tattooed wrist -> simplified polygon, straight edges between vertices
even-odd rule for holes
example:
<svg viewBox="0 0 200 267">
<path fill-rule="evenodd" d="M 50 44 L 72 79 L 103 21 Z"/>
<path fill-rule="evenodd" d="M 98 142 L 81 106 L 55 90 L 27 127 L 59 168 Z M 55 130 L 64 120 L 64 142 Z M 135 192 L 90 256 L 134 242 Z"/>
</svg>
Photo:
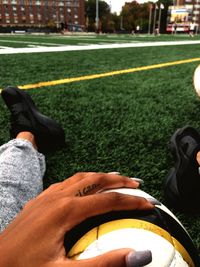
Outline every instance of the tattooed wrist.
<svg viewBox="0 0 200 267">
<path fill-rule="evenodd" d="M 78 192 L 74 195 L 77 196 L 84 196 L 88 194 L 92 191 L 96 189 L 96 188 L 100 186 L 100 184 L 91 184 L 93 185 L 89 185 L 80 190 L 78 190 Z"/>
</svg>

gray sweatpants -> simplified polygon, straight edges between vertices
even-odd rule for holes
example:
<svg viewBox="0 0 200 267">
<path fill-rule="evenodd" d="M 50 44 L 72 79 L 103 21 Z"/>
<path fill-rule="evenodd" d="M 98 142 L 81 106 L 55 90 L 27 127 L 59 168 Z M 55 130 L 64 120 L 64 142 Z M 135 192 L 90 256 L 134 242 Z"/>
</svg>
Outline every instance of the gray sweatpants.
<svg viewBox="0 0 200 267">
<path fill-rule="evenodd" d="M 46 166 L 45 165 L 45 160 L 44 156 L 35 150 L 30 142 L 22 139 L 14 139 L 0 147 L 0 232 L 2 232 L 6 227 L 16 216 L 21 210 L 27 201 L 37 196 L 42 191 L 43 187 L 43 178 Z"/>
</svg>

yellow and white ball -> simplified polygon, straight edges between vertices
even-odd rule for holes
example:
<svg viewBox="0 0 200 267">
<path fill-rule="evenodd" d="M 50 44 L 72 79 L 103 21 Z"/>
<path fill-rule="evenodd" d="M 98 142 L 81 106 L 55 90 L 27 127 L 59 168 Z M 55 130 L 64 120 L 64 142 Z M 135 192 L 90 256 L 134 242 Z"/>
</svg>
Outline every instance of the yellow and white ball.
<svg viewBox="0 0 200 267">
<path fill-rule="evenodd" d="M 122 219 L 112 220 L 97 226 L 90 230 L 79 239 L 74 245 L 69 252 L 68 255 L 71 259 L 77 260 L 86 259 L 97 256 L 115 249 L 126 248 L 131 248 L 137 251 L 142 250 L 151 250 L 152 254 L 152 262 L 146 266 L 151 267 L 194 267 L 195 265 L 189 254 L 179 241 L 162 228 L 148 221 L 132 218 L 124 218 Z M 143 197 L 149 199 L 153 197 L 141 190 L 137 189 L 132 189 L 122 188 L 120 189 L 108 190 L 105 192 L 111 192 L 111 191 Z M 162 203 L 158 208 L 173 218 L 180 226 L 185 231 L 186 231 L 178 220 Z"/>
</svg>

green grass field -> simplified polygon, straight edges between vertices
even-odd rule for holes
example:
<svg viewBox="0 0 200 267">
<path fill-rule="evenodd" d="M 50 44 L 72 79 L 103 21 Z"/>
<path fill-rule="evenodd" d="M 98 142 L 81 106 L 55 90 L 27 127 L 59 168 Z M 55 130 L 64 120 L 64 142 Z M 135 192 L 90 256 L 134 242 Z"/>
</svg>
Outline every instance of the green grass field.
<svg viewBox="0 0 200 267">
<path fill-rule="evenodd" d="M 17 47 L 27 47 L 35 45 L 45 46 L 66 45 L 79 45 L 100 44 L 123 43 L 147 42 L 164 41 L 174 41 L 179 40 L 177 41 L 188 40 L 200 40 L 200 36 L 196 36 L 193 38 L 189 37 L 189 35 L 172 35 L 174 36 L 168 35 L 155 36 L 149 35 L 138 35 L 140 36 L 132 35 L 86 35 L 80 36 L 74 35 L 70 36 L 62 35 L 64 36 L 54 35 L 46 35 L 36 36 L 26 34 L 28 35 L 0 35 L 0 46 Z"/>
<path fill-rule="evenodd" d="M 200 62 L 196 62 L 149 70 L 97 79 L 32 89 L 28 91 L 38 105 L 41 111 L 59 121 L 65 129 L 66 137 L 66 147 L 56 153 L 47 155 L 47 171 L 45 177 L 45 188 L 52 183 L 60 181 L 79 171 L 99 171 L 104 172 L 117 171 L 125 175 L 142 178 L 145 182 L 142 188 L 157 198 L 165 204 L 162 189 L 163 180 L 173 164 L 167 145 L 171 136 L 177 128 L 190 125 L 200 130 L 200 101 L 196 96 L 193 89 L 192 79 L 194 70 Z M 19 86 L 27 84 L 81 76 L 156 64 L 200 57 L 200 45 L 188 45 L 186 46 L 173 46 L 115 49 L 51 53 L 0 55 L 0 88 L 9 85 Z M 12 37 L 0 36 L 0 45 L 5 46 L 1 40 L 16 41 L 47 43 L 69 44 L 80 43 L 75 37 L 67 38 L 46 37 L 16 36 Z M 191 235 L 200 253 L 200 215 L 189 216 L 175 212 Z M 0 145 L 9 140 L 9 113 L 0 98 Z M 141 37 L 119 36 L 107 36 L 103 39 L 119 42 L 122 41 L 127 42 L 128 37 L 136 41 Z M 156 40 L 174 40 L 175 37 L 161 36 Z M 93 44 L 100 37 L 90 38 Z M 189 37 L 176 37 L 182 40 Z"/>
</svg>

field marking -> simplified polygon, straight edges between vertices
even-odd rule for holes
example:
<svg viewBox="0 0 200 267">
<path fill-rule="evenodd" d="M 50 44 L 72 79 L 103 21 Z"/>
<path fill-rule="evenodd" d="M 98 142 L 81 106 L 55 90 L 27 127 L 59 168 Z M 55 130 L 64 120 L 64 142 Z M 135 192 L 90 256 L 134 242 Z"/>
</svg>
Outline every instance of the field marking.
<svg viewBox="0 0 200 267">
<path fill-rule="evenodd" d="M 10 47 L 7 46 L 0 46 L 0 49 L 6 49 Z"/>
<path fill-rule="evenodd" d="M 46 43 L 41 42 L 29 41 L 22 41 L 14 40 L 4 39 L 0 39 L 0 42 L 8 43 L 12 43 L 27 44 L 45 45 L 54 46 L 58 46 L 61 44 L 57 43 L 50 43 L 46 42 Z"/>
<path fill-rule="evenodd" d="M 32 48 L 12 48 L 4 49 L 0 50 L 0 54 L 10 54 L 31 53 L 42 53 L 55 52 L 76 51 L 90 50 L 107 49 L 126 48 L 147 47 L 167 46 L 184 45 L 189 45 L 200 44 L 200 40 L 195 40 L 191 41 L 171 41 L 165 42 L 167 41 L 155 42 L 142 42 L 136 43 L 108 44 L 101 45 L 97 44 L 92 44 L 88 46 L 67 45 L 61 46 L 52 47 Z"/>
<path fill-rule="evenodd" d="M 52 86 L 82 81 L 96 79 L 119 75 L 137 72 L 141 71 L 150 70 L 154 69 L 167 67 L 172 66 L 189 63 L 200 61 L 200 58 L 194 58 L 190 59 L 182 60 L 177 61 L 164 63 L 147 66 L 138 67 L 127 69 L 109 72 L 105 73 L 95 74 L 83 76 L 76 77 L 70 78 L 62 79 L 51 81 L 35 83 L 36 84 L 30 84 L 19 86 L 19 88 L 24 89 L 31 89 L 43 87 Z"/>
</svg>

